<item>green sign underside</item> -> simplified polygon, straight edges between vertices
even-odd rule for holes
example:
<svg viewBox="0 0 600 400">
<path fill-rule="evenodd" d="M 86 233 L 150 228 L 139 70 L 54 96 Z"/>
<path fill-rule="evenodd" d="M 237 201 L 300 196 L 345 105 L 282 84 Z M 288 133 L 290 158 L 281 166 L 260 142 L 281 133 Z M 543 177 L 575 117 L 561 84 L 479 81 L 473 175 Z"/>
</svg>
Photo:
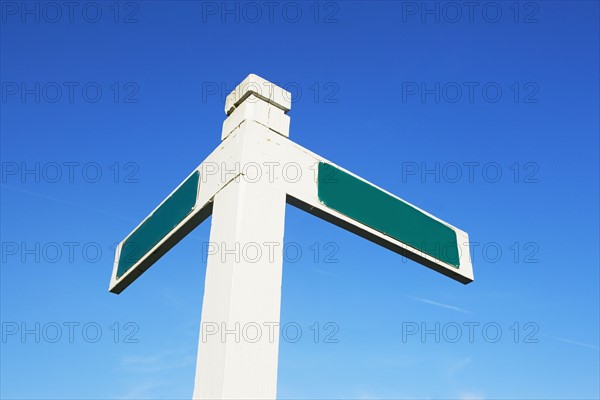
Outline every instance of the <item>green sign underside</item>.
<svg viewBox="0 0 600 400">
<path fill-rule="evenodd" d="M 180 223 L 189 215 L 194 208 L 198 191 L 199 173 L 197 170 L 140 225 L 126 240 L 122 245 L 117 270 L 117 279 L 122 276 Z"/>
<path fill-rule="evenodd" d="M 425 214 L 412 206 L 353 176 L 327 163 L 319 163 L 318 174 L 318 198 L 325 205 L 365 225 L 412 247 L 436 259 L 458 268 L 460 264 L 456 233 L 453 229 Z"/>
</svg>

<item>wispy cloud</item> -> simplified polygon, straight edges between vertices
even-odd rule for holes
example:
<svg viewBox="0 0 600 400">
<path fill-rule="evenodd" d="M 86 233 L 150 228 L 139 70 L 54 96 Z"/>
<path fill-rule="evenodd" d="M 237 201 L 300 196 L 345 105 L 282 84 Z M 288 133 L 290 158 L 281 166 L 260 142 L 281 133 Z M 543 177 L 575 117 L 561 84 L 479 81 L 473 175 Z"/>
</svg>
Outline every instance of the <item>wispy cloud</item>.
<svg viewBox="0 0 600 400">
<path fill-rule="evenodd" d="M 475 393 L 469 392 L 463 392 L 457 397 L 461 400 L 484 400 L 485 398 L 483 395 Z"/>
<path fill-rule="evenodd" d="M 567 338 L 552 336 L 546 336 L 555 340 L 570 344 L 572 344 L 578 346 L 592 349 L 598 351 L 600 351 L 600 347 L 598 346 L 586 343 L 573 340 Z"/>
<path fill-rule="evenodd" d="M 423 303 L 428 304 L 447 309 L 466 314 L 470 314 L 470 311 L 464 309 L 459 307 L 444 303 L 437 302 L 429 299 L 407 295 L 407 297 L 413 300 Z"/>
<path fill-rule="evenodd" d="M 194 352 L 166 351 L 150 355 L 127 355 L 121 358 L 120 363 L 120 368 L 133 372 L 141 372 L 145 373 L 150 372 L 163 372 L 175 369 L 189 367 L 196 361 Z"/>
<path fill-rule="evenodd" d="M 314 268 L 314 272 L 324 276 L 336 278 L 339 277 L 339 274 L 334 273 L 324 269 L 318 268 Z"/>
<path fill-rule="evenodd" d="M 158 393 L 176 393 L 180 392 L 182 388 L 174 383 L 173 377 L 178 376 L 185 371 L 188 372 L 193 366 L 196 360 L 195 353 L 192 349 L 182 349 L 176 349 L 159 351 L 155 353 L 132 353 L 124 355 L 120 358 L 116 371 L 120 376 L 124 371 L 127 379 L 120 393 L 116 398 L 123 399 L 179 398 L 179 396 L 164 397 L 164 395 L 158 395 Z"/>
<path fill-rule="evenodd" d="M 466 368 L 472 361 L 471 357 L 466 357 L 459 360 L 450 366 L 448 370 L 448 375 L 452 376 Z"/>
<path fill-rule="evenodd" d="M 61 204 L 65 205 L 79 208 L 84 210 L 91 211 L 125 221 L 131 222 L 135 222 L 135 220 L 131 218 L 118 214 L 102 209 L 94 207 L 84 204 L 67 200 L 61 198 L 40 193 L 19 188 L 3 184 L 0 185 L 3 188 L 8 189 L 39 198 L 52 201 Z"/>
<path fill-rule="evenodd" d="M 154 379 L 146 379 L 144 380 L 135 382 L 131 382 L 131 387 L 124 393 L 117 398 L 129 400 L 132 399 L 148 399 L 152 398 L 156 395 L 156 391 L 162 387 L 166 386 L 166 382 Z"/>
</svg>

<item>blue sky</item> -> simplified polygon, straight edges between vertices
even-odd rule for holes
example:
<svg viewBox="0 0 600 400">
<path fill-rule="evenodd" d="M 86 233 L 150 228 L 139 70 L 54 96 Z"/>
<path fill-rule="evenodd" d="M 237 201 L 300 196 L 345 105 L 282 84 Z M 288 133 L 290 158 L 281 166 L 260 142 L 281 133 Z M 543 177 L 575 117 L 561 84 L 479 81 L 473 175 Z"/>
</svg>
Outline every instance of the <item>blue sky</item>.
<svg viewBox="0 0 600 400">
<path fill-rule="evenodd" d="M 281 322 L 302 328 L 301 339 L 282 338 L 279 357 L 278 398 L 413 398 L 452 399 L 561 398 L 599 398 L 599 91 L 599 11 L 598 2 L 481 2 L 472 9 L 468 2 L 276 2 L 240 3 L 164 1 L 61 3 L 1 1 L 1 101 L 1 322 L 1 398 L 191 398 L 206 266 L 203 246 L 208 240 L 210 219 L 202 224 L 121 295 L 107 293 L 115 243 L 121 240 L 220 143 L 224 96 L 249 73 L 255 73 L 292 91 L 291 139 L 470 233 L 475 282 L 464 286 L 288 205 L 285 238 L 303 254 L 285 259 Z"/>
</svg>

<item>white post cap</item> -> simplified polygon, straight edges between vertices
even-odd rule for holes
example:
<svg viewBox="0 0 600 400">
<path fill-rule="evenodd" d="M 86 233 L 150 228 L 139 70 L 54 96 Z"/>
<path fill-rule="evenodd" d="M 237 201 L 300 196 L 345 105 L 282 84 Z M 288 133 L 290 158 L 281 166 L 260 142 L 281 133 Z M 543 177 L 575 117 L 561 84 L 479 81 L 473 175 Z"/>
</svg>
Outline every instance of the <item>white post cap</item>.
<svg viewBox="0 0 600 400">
<path fill-rule="evenodd" d="M 291 109 L 291 93 L 280 87 L 254 74 L 249 74 L 227 97 L 225 103 L 225 114 L 230 115 L 233 111 L 238 106 L 251 95 L 253 95 L 281 109 L 286 113 Z"/>
</svg>

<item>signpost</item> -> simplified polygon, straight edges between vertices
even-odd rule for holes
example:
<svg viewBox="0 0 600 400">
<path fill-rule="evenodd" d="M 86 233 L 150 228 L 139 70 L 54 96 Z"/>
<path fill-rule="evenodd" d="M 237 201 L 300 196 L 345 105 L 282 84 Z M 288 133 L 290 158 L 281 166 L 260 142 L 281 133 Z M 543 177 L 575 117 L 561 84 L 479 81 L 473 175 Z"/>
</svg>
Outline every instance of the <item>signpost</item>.
<svg viewBox="0 0 600 400">
<path fill-rule="evenodd" d="M 277 367 L 285 210 L 286 202 L 422 264 L 464 284 L 474 281 L 466 233 L 300 146 L 289 140 L 291 94 L 283 89 L 251 73 L 227 98 L 224 110 L 228 116 L 223 125 L 221 144 L 143 221 L 117 246 L 109 291 L 119 293 L 212 213 L 210 243 L 222 245 L 222 252 L 210 252 L 208 256 L 194 394 L 194 398 L 246 398 L 267 399 L 276 397 Z M 253 335 L 251 340 L 238 340 L 239 327 L 268 328 L 270 335 Z M 240 248 L 256 250 L 240 258 Z"/>
</svg>

